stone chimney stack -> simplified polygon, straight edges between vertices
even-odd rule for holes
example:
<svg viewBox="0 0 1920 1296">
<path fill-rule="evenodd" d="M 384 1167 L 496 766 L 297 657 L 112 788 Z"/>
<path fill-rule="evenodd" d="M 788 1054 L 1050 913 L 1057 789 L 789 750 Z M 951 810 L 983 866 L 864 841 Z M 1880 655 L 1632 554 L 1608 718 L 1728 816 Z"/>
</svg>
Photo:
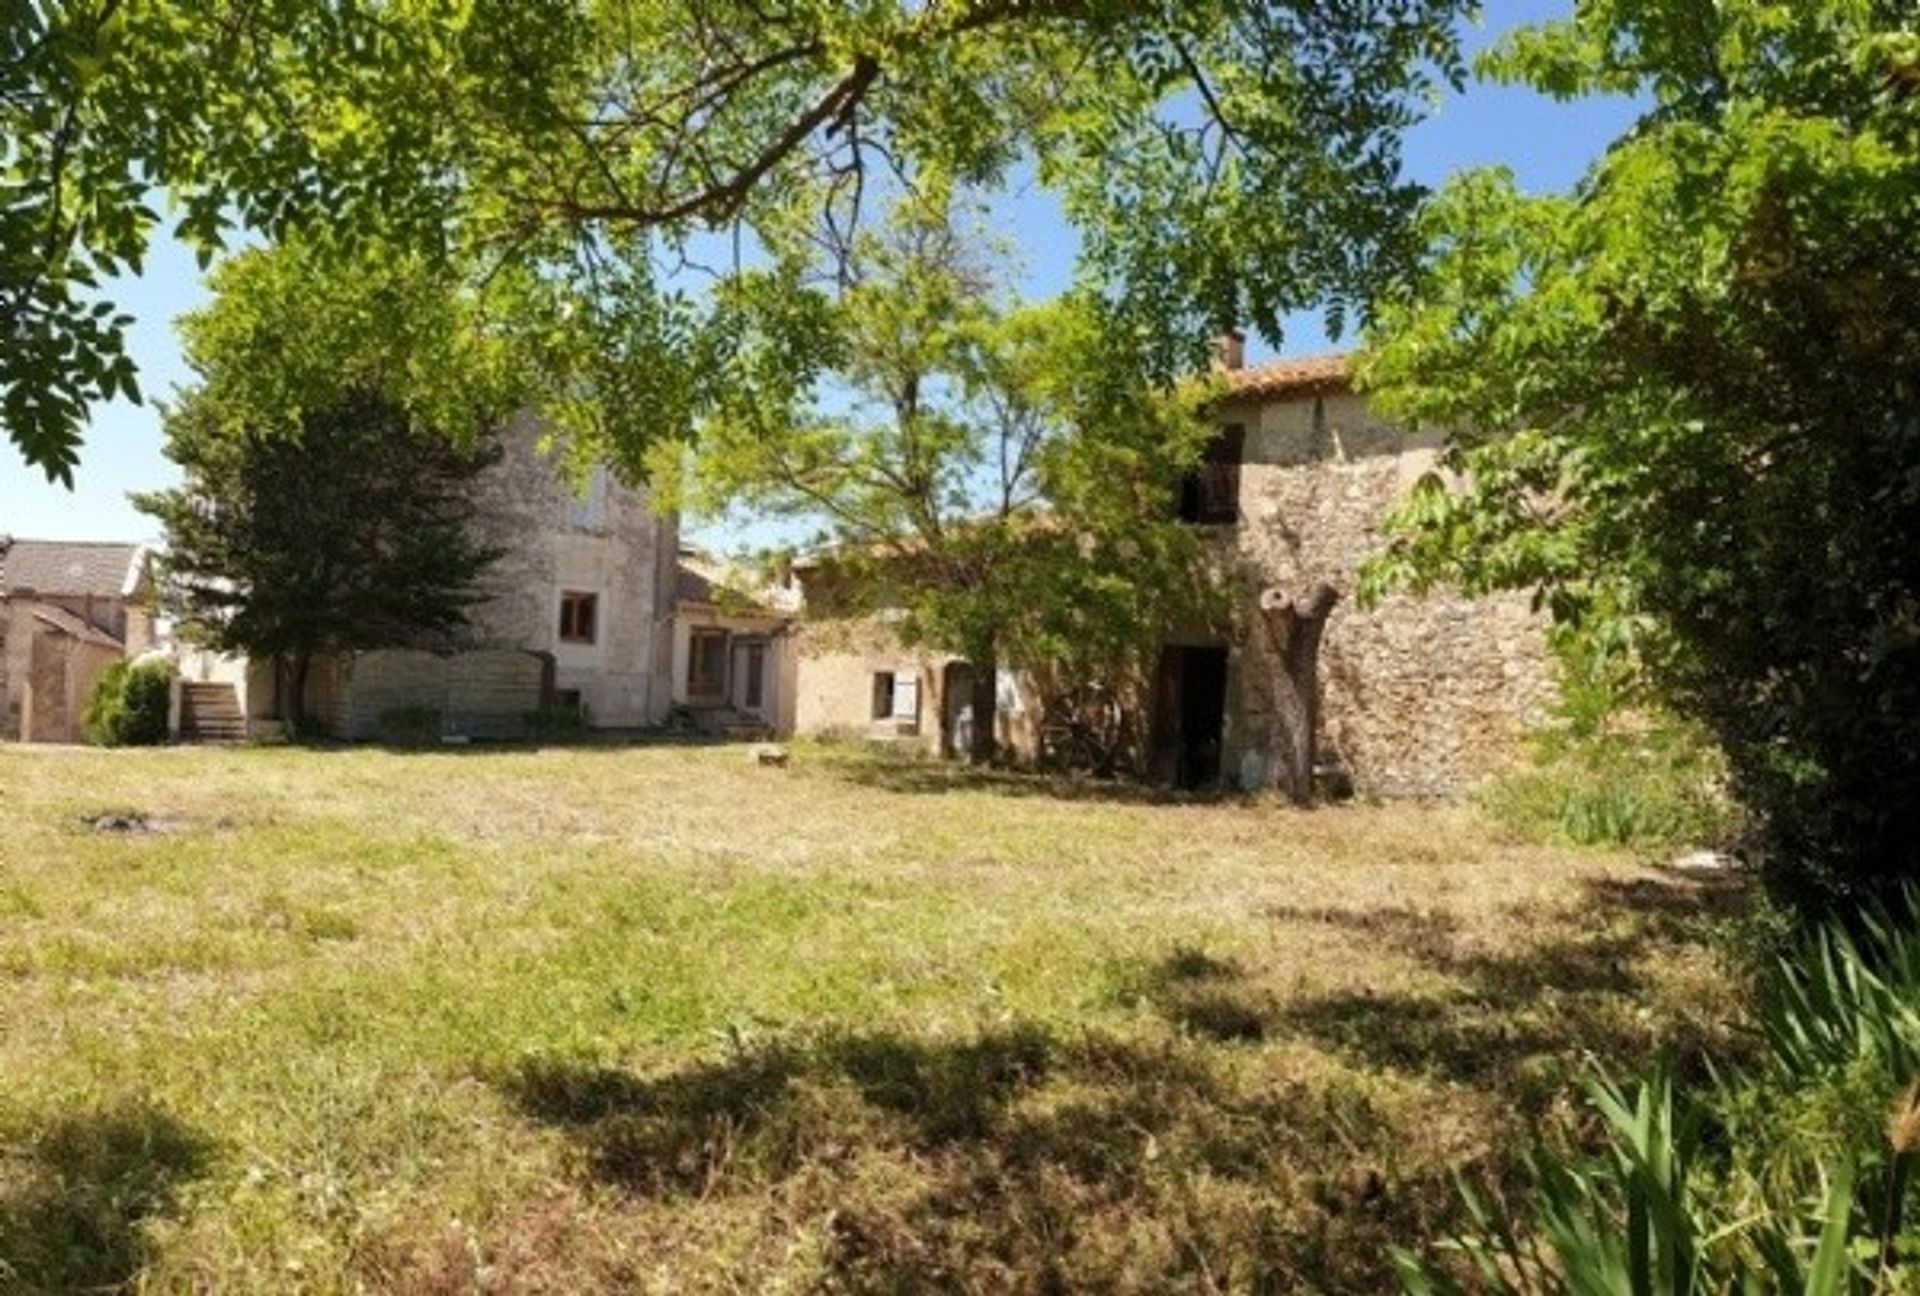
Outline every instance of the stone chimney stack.
<svg viewBox="0 0 1920 1296">
<path fill-rule="evenodd" d="M 1214 346 L 1214 363 L 1216 368 L 1223 371 L 1237 371 L 1244 367 L 1245 334 L 1238 329 L 1229 329 L 1221 334 L 1216 340 Z"/>
</svg>

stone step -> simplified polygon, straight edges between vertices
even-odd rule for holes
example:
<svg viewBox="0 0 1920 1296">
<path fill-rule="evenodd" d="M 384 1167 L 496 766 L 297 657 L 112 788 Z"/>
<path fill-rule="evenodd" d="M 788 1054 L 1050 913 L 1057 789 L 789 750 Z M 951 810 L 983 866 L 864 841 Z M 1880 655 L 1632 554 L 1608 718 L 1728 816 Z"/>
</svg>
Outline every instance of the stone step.
<svg viewBox="0 0 1920 1296">
<path fill-rule="evenodd" d="M 247 736 L 246 721 L 233 686 L 215 682 L 184 682 L 182 689 L 179 736 L 182 740 L 192 742 L 242 742 Z"/>
</svg>

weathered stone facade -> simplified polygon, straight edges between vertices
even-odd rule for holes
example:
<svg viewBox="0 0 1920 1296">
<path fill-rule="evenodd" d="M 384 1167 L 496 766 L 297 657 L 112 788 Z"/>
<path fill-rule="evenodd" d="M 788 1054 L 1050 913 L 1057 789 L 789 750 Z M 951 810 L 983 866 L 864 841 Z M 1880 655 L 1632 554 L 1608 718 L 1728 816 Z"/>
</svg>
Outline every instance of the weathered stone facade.
<svg viewBox="0 0 1920 1296">
<path fill-rule="evenodd" d="M 621 485 L 596 468 L 582 496 L 552 457 L 539 453 L 537 427 L 519 421 L 502 434 L 502 461 L 482 476 L 476 488 L 476 532 L 505 553 L 482 579 L 490 600 L 474 608 L 457 646 L 550 653 L 554 662 L 554 689 L 577 695 L 592 726 L 627 727 L 661 723 L 668 708 L 677 521 L 652 513 L 644 492 Z M 591 632 L 583 636 L 578 625 L 563 626 L 562 602 L 569 595 L 592 599 Z"/>
<path fill-rule="evenodd" d="M 1298 384 L 1270 383 L 1224 401 L 1217 414 L 1221 425 L 1244 427 L 1237 522 L 1218 529 L 1228 569 L 1237 585 L 1235 628 L 1229 649 L 1222 773 L 1227 782 L 1247 788 L 1271 785 L 1274 652 L 1253 611 L 1260 589 L 1271 586 L 1299 593 L 1324 580 L 1342 595 L 1326 626 L 1321 652 L 1321 760 L 1344 767 L 1361 789 L 1389 795 L 1434 795 L 1456 791 L 1511 763 L 1527 731 L 1543 721 L 1554 694 L 1543 624 L 1522 595 L 1469 600 L 1452 594 L 1395 595 L 1365 610 L 1354 599 L 1358 568 L 1380 546 L 1384 516 L 1439 459 L 1435 440 L 1411 438 L 1376 418 L 1344 382 L 1320 378 Z"/>
</svg>

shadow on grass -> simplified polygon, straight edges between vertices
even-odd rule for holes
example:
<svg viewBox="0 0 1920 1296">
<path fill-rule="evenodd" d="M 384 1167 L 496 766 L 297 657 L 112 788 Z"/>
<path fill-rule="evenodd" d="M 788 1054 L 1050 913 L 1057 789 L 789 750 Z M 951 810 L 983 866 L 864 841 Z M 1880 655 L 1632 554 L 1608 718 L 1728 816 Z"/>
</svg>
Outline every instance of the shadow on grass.
<svg viewBox="0 0 1920 1296">
<path fill-rule="evenodd" d="M 860 787 L 902 795 L 940 795 L 958 792 L 976 792 L 1002 796 L 1088 802 L 1149 805 L 1218 804 L 1251 800 L 1243 793 L 1219 791 L 1185 791 L 1128 779 L 1104 779 L 1009 768 L 982 768 L 955 761 L 904 757 L 882 752 L 846 752 L 814 764 L 831 771 L 834 776 Z"/>
<path fill-rule="evenodd" d="M 1462 1223 L 1454 1185 L 1464 1122 L 1473 1122 L 1483 1170 L 1502 1179 L 1524 1115 L 1566 1088 L 1588 1051 L 1622 1067 L 1664 1042 L 1636 1012 L 1637 959 L 1691 939 L 1713 902 L 1692 892 L 1600 887 L 1501 953 L 1471 945 L 1454 921 L 1415 910 L 1282 912 L 1282 920 L 1350 928 L 1443 977 L 1413 978 L 1406 993 L 1282 997 L 1260 983 L 1259 967 L 1188 945 L 1138 965 L 1120 991 L 1177 1028 L 1137 1035 L 1019 1023 L 949 1038 L 886 1030 L 793 1035 L 720 1058 L 652 1074 L 555 1057 L 530 1061 L 492 1079 L 526 1118 L 564 1130 L 583 1176 L 623 1193 L 640 1208 L 687 1206 L 766 1213 L 763 1227 L 803 1230 L 821 1271 L 808 1280 L 831 1290 L 1390 1290 L 1389 1245 L 1417 1245 Z M 1275 1066 L 1257 1044 L 1286 1038 L 1322 1044 L 1328 1061 Z"/>
<path fill-rule="evenodd" d="M 1663 1019 L 1652 1003 L 1648 970 L 1658 959 L 1704 943 L 1712 926 L 1736 914 L 1748 899 L 1742 887 L 1683 881 L 1601 879 L 1585 882 L 1583 900 L 1567 908 L 1532 907 L 1518 914 L 1536 935 L 1497 951 L 1468 945 L 1451 915 L 1399 907 L 1366 911 L 1274 909 L 1275 920 L 1319 924 L 1356 935 L 1445 979 L 1432 993 L 1347 991 L 1297 998 L 1272 1010 L 1266 1029 L 1305 1036 L 1364 1064 L 1499 1091 L 1529 1113 L 1536 1111 L 1592 1057 L 1619 1068 L 1664 1052 L 1685 1075 L 1712 1043 L 1697 1024 Z"/>
<path fill-rule="evenodd" d="M 145 1224 L 174 1212 L 178 1188 L 205 1172 L 213 1147 L 205 1138 L 159 1109 L 137 1105 L 60 1118 L 29 1134 L 16 1150 L 0 1150 L 0 1291 L 53 1292 L 117 1289 L 130 1283 L 146 1260 Z"/>
<path fill-rule="evenodd" d="M 784 1042 L 655 1077 L 554 1059 L 525 1063 L 498 1083 L 526 1116 L 565 1129 L 590 1177 L 646 1200 L 709 1202 L 759 1193 L 790 1203 L 811 1184 L 827 1221 L 821 1280 L 834 1289 L 1072 1290 L 1207 1285 L 1285 1290 L 1310 1279 L 1360 1289 L 1384 1280 L 1384 1242 L 1446 1207 L 1448 1180 L 1441 1164 L 1398 1163 L 1392 1146 L 1360 1147 L 1383 1127 L 1364 1094 L 1324 1087 L 1245 1084 L 1188 1041 L 1145 1042 L 1018 1024 L 952 1040 L 877 1031 Z"/>
</svg>

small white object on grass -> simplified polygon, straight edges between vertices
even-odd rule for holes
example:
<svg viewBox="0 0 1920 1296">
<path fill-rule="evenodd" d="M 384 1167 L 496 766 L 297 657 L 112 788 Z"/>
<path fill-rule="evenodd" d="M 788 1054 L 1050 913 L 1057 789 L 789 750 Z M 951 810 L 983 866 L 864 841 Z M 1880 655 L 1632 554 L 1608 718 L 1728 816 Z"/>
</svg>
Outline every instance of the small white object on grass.
<svg viewBox="0 0 1920 1296">
<path fill-rule="evenodd" d="M 789 751 L 779 744 L 769 743 L 757 743 L 750 750 L 756 763 L 761 766 L 782 767 L 787 765 L 789 758 Z"/>
<path fill-rule="evenodd" d="M 1723 852 L 1712 850 L 1699 850 L 1674 858 L 1668 867 L 1677 872 L 1697 876 L 1723 876 L 1735 871 L 1739 866 L 1736 858 Z"/>
</svg>

